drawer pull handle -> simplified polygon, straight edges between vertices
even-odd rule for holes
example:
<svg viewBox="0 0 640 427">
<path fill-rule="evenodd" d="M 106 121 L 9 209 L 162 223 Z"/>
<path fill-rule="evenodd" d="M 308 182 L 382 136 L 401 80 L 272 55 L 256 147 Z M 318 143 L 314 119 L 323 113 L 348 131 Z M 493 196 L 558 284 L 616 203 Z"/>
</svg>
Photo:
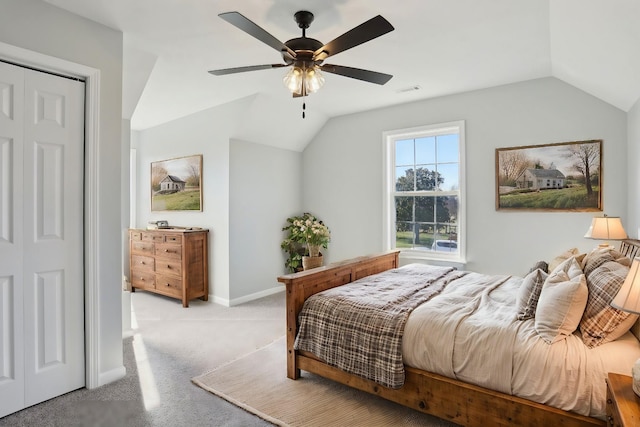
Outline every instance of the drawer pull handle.
<svg viewBox="0 0 640 427">
<path fill-rule="evenodd" d="M 167 265 L 167 268 L 170 269 L 172 268 L 171 265 Z"/>
<path fill-rule="evenodd" d="M 140 280 L 143 281 L 145 280 L 144 277 L 140 277 Z"/>
<path fill-rule="evenodd" d="M 168 287 L 170 287 L 170 284 L 168 283 L 165 285 Z"/>
<path fill-rule="evenodd" d="M 140 264 L 144 265 L 145 264 L 144 261 L 140 261 Z"/>
</svg>

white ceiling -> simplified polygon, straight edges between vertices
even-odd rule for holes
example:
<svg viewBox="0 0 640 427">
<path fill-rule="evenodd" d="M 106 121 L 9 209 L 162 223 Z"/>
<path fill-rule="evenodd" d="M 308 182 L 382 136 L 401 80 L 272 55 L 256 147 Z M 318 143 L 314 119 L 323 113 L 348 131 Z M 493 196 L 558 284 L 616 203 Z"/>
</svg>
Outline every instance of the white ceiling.
<svg viewBox="0 0 640 427">
<path fill-rule="evenodd" d="M 131 120 L 132 129 L 141 130 L 212 107 L 248 97 L 255 99 L 236 137 L 287 148 L 301 150 L 328 118 L 384 106 L 543 77 L 554 76 L 627 112 L 640 96 L 640 2 L 633 0 L 408 0 L 401 1 L 372 0 L 44 0 L 49 3 L 121 31 L 124 35 L 123 117 Z M 395 27 L 395 31 L 332 57 L 328 62 L 387 73 L 395 76 L 385 85 L 381 86 L 327 73 L 325 86 L 317 93 L 307 98 L 307 119 L 301 120 L 302 99 L 292 99 L 282 84 L 283 68 L 223 76 L 212 76 L 207 71 L 213 69 L 282 62 L 278 52 L 217 17 L 221 12 L 238 11 L 283 41 L 302 35 L 292 17 L 297 10 L 309 10 L 316 16 L 306 35 L 325 43 L 378 14 L 383 15 Z M 416 91 L 403 92 L 414 85 L 421 88 Z"/>
</svg>

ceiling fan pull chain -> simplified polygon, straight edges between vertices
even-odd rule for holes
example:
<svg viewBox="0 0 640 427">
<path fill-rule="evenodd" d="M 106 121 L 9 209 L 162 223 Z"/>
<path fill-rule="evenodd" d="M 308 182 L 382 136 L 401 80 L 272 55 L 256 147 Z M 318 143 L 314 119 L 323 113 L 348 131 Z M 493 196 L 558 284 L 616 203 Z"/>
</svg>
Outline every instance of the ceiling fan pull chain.
<svg viewBox="0 0 640 427">
<path fill-rule="evenodd" d="M 302 111 L 303 109 L 302 113 L 302 117 L 304 120 L 305 116 L 306 104 L 303 100 Z"/>
</svg>

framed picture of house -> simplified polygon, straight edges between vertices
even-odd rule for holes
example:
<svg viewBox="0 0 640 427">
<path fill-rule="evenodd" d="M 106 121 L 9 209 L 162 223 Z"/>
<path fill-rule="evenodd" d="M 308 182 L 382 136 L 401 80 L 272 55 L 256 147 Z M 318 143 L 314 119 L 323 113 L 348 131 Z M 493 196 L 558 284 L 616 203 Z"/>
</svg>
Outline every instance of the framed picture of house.
<svg viewBox="0 0 640 427">
<path fill-rule="evenodd" d="M 602 140 L 587 140 L 585 141 L 567 142 L 496 149 L 495 157 L 496 177 L 496 210 L 582 211 L 602 211 Z"/>
<path fill-rule="evenodd" d="M 151 163 L 151 211 L 202 211 L 202 154 L 170 159 Z"/>
</svg>

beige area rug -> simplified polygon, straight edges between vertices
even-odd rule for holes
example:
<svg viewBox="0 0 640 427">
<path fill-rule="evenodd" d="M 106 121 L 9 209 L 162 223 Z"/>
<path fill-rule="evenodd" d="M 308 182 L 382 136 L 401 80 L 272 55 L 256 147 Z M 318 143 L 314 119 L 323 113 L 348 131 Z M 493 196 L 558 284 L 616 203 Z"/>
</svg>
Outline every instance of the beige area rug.
<svg viewBox="0 0 640 427">
<path fill-rule="evenodd" d="M 195 384 L 228 401 L 278 426 L 299 426 L 310 427 L 347 426 L 351 427 L 362 426 L 453 426 L 454 424 L 410 409 L 370 394 L 351 388 L 303 371 L 302 378 L 294 381 L 286 378 L 286 353 L 285 338 L 282 337 L 267 346 L 205 374 L 192 379 Z"/>
</svg>

